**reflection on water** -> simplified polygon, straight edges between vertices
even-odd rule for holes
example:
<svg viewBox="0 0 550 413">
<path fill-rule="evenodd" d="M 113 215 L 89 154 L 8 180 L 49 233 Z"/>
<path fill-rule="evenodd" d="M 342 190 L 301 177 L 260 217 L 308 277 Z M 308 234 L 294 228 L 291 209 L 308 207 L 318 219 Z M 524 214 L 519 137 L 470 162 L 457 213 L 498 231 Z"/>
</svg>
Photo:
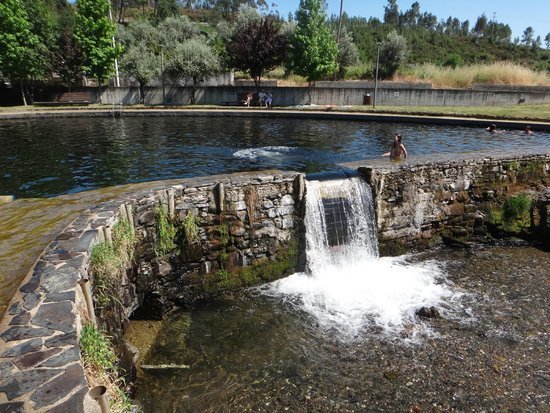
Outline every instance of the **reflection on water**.
<svg viewBox="0 0 550 413">
<path fill-rule="evenodd" d="M 429 321 L 412 318 L 393 336 L 383 335 L 375 328 L 348 342 L 336 329 L 323 329 L 316 317 L 281 296 L 268 297 L 252 289 L 186 313 L 177 314 L 164 325 L 146 364 L 188 364 L 191 369 L 178 371 L 139 373 L 137 397 L 146 412 L 296 412 L 409 411 L 413 405 L 427 412 L 436 407 L 441 411 L 541 411 L 548 397 L 544 379 L 537 379 L 537 373 L 547 366 L 547 314 L 545 302 L 548 293 L 547 270 L 550 265 L 550 254 L 531 248 L 496 248 L 474 251 L 437 251 L 409 257 L 409 263 L 438 262 L 455 288 L 466 292 L 459 303 L 451 303 L 443 318 Z M 434 332 L 415 345 L 409 339 L 419 324 Z M 364 301 L 372 299 L 366 294 Z"/>
<path fill-rule="evenodd" d="M 0 194 L 12 194 L 18 197 L 46 197 L 83 191 L 96 188 L 136 182 L 262 169 L 281 169 L 318 172 L 334 170 L 336 164 L 367 159 L 375 159 L 388 150 L 394 132 L 400 131 L 412 159 L 424 156 L 430 157 L 460 153 L 514 153 L 530 151 L 550 152 L 550 134 L 540 133 L 527 137 L 513 131 L 505 134 L 489 134 L 482 128 L 470 128 L 447 126 L 347 121 L 210 117 L 136 117 L 119 119 L 99 118 L 17 120 L 0 121 Z"/>
</svg>

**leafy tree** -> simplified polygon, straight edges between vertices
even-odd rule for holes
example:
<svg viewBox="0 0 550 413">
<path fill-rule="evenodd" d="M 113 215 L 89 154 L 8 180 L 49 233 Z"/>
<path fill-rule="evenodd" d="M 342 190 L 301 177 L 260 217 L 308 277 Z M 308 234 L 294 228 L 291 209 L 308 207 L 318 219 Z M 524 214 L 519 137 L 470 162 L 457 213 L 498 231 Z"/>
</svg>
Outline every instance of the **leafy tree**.
<svg viewBox="0 0 550 413">
<path fill-rule="evenodd" d="M 488 20 L 485 14 L 484 13 L 480 16 L 479 16 L 473 29 L 473 34 L 479 37 L 482 37 L 485 33 L 487 26 Z"/>
<path fill-rule="evenodd" d="M 540 36 L 536 36 L 538 37 L 532 42 L 532 48 L 535 49 L 540 48 L 542 44 L 542 41 Z"/>
<path fill-rule="evenodd" d="M 114 60 L 121 50 L 113 45 L 112 38 L 115 33 L 115 26 L 108 17 L 109 7 L 107 0 L 77 0 L 75 37 L 83 51 L 85 56 L 85 67 L 90 75 L 97 78 L 99 88 L 104 80 L 110 75 L 113 69 Z"/>
<path fill-rule="evenodd" d="M 397 3 L 397 0 L 388 0 L 388 4 L 384 7 L 385 12 L 384 13 L 384 23 L 391 26 L 397 26 L 399 23 L 399 11 Z"/>
<path fill-rule="evenodd" d="M 252 20 L 245 26 L 235 32 L 227 45 L 227 49 L 231 64 L 235 68 L 248 72 L 254 80 L 256 87 L 259 87 L 262 75 L 282 63 L 286 56 L 288 41 L 287 37 L 283 34 L 273 18 L 270 16 L 260 20 Z"/>
<path fill-rule="evenodd" d="M 408 10 L 400 17 L 400 21 L 401 21 L 403 26 L 410 27 L 416 27 L 417 23 L 418 18 L 419 20 L 420 14 L 420 7 L 419 3 L 415 1 L 411 6 L 412 7 Z"/>
<path fill-rule="evenodd" d="M 191 22 L 187 16 L 179 16 L 177 17 L 170 17 L 161 22 L 157 27 L 157 41 L 159 45 L 166 50 L 173 48 L 178 44 L 200 35 L 200 31 L 196 23 Z"/>
<path fill-rule="evenodd" d="M 405 38 L 397 33 L 398 32 L 394 30 L 388 34 L 386 40 L 380 45 L 380 74 L 382 78 L 391 78 L 397 70 L 406 60 L 408 52 L 407 42 Z"/>
<path fill-rule="evenodd" d="M 338 51 L 336 42 L 331 32 L 326 20 L 326 14 L 322 0 L 300 0 L 299 8 L 296 14 L 297 18 L 297 25 L 294 33 L 291 39 L 292 51 L 292 65 L 295 73 L 302 76 L 306 77 L 311 87 L 311 82 L 318 80 L 323 76 L 333 73 L 336 69 L 336 60 Z"/>
<path fill-rule="evenodd" d="M 219 61 L 218 57 L 204 40 L 197 38 L 193 38 L 177 45 L 168 56 L 166 71 L 172 78 L 180 77 L 192 79 L 193 83 L 191 101 L 193 105 L 195 102 L 195 87 L 198 82 L 202 81 L 205 77 L 216 74 L 219 70 Z"/>
<path fill-rule="evenodd" d="M 162 21 L 169 17 L 173 17 L 178 15 L 178 9 L 177 0 L 155 0 L 155 6 L 154 10 L 153 19 L 157 23 Z"/>
<path fill-rule="evenodd" d="M 337 60 L 339 73 L 339 77 L 343 79 L 345 75 L 346 67 L 357 65 L 359 62 L 359 53 L 357 47 L 353 42 L 353 38 L 346 28 L 344 27 L 341 34 L 340 41 L 338 45 L 338 53 Z"/>
<path fill-rule="evenodd" d="M 125 73 L 135 78 L 139 84 L 140 94 L 140 103 L 143 103 L 145 97 L 144 88 L 148 83 L 159 75 L 159 58 L 149 49 L 145 43 L 138 43 L 127 48 L 121 59 L 121 70 Z"/>
<path fill-rule="evenodd" d="M 545 37 L 544 41 L 545 41 L 546 48 L 549 49 L 550 49 L 550 31 Z"/>
<path fill-rule="evenodd" d="M 530 26 L 524 30 L 522 40 L 521 40 L 523 44 L 527 46 L 532 44 L 534 35 L 534 29 Z"/>
<path fill-rule="evenodd" d="M 59 75 L 63 81 L 69 88 L 81 80 L 82 78 L 84 62 L 84 56 L 82 50 L 71 32 L 65 31 L 62 36 L 60 36 L 58 45 L 54 54 L 54 69 Z"/>
<path fill-rule="evenodd" d="M 12 81 L 16 79 L 20 81 L 23 103 L 26 107 L 27 103 L 23 81 L 29 77 L 37 75 L 41 70 L 34 65 L 38 58 L 37 47 L 40 42 L 39 37 L 31 32 L 32 27 L 28 19 L 28 16 L 20 0 L 3 0 L 0 4 L 0 20 L 2 23 L 2 29 L 0 32 L 0 71 Z"/>
</svg>

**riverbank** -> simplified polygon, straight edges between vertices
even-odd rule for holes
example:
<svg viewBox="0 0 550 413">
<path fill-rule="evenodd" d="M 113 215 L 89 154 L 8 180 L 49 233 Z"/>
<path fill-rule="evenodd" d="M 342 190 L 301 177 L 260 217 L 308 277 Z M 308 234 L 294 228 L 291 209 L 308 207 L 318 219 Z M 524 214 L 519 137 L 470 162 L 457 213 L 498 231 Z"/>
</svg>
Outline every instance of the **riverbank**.
<svg viewBox="0 0 550 413">
<path fill-rule="evenodd" d="M 141 112 L 150 114 L 159 112 L 174 113 L 174 111 L 189 112 L 210 112 L 214 113 L 225 112 L 250 114 L 257 113 L 276 113 L 281 112 L 286 114 L 297 113 L 324 113 L 329 117 L 334 114 L 379 115 L 418 116 L 425 118 L 440 118 L 444 117 L 488 120 L 501 121 L 536 122 L 550 122 L 550 104 L 519 104 L 511 106 L 458 106 L 454 107 L 436 106 L 380 106 L 376 108 L 369 106 L 360 106 L 312 105 L 288 107 L 278 107 L 270 111 L 259 109 L 234 106 L 216 106 L 212 105 L 188 106 L 149 106 L 141 105 L 125 106 L 103 105 L 44 107 L 24 106 L 0 107 L 0 119 L 39 116 L 64 113 L 68 116 L 79 114 L 108 112 L 110 114 L 114 112 L 130 113 Z"/>
</svg>

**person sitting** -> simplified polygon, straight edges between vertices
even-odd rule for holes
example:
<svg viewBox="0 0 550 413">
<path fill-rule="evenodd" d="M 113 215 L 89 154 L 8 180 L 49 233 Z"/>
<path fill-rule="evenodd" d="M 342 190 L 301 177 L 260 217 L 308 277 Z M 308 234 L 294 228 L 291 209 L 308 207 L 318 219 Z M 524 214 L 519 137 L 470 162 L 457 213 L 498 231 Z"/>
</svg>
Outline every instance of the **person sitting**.
<svg viewBox="0 0 550 413">
<path fill-rule="evenodd" d="M 266 95 L 265 100 L 266 108 L 272 108 L 273 97 L 272 92 L 268 92 Z"/>
</svg>

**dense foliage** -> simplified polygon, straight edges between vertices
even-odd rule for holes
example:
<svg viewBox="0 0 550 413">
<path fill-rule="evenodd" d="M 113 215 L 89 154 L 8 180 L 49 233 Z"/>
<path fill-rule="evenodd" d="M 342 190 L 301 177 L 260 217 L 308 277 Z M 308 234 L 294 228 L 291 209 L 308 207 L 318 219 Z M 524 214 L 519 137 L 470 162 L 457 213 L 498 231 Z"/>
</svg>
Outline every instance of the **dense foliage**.
<svg viewBox="0 0 550 413">
<path fill-rule="evenodd" d="M 536 33 L 532 27 L 526 27 L 522 34 L 513 39 L 509 26 L 483 14 L 474 21 L 462 21 L 451 16 L 443 20 L 422 9 L 419 2 L 415 2 L 407 9 L 400 9 L 397 0 L 387 0 L 383 19 L 342 16 L 342 28 L 339 44 L 335 41 L 340 21 L 338 15 L 327 18 L 324 0 L 301 0 L 299 9 L 285 21 L 277 14 L 270 13 L 271 2 L 260 0 L 78 0 L 70 3 L 66 0 L 1 0 L 0 7 L 0 79 L 20 87 L 24 103 L 37 87 L 60 79 L 68 87 L 80 85 L 83 74 L 103 82 L 113 74 L 115 57 L 119 55 L 123 78 L 140 84 L 142 94 L 145 85 L 160 80 L 179 82 L 181 77 L 191 78 L 195 84 L 211 74 L 236 68 L 258 80 L 277 65 L 279 74 L 300 75 L 310 81 L 348 76 L 373 78 L 378 43 L 380 43 L 382 77 L 390 78 L 397 72 L 401 78 L 407 78 L 414 68 L 429 62 L 436 67 L 456 70 L 466 65 L 512 62 L 543 72 L 550 73 L 550 34 Z M 112 44 L 116 26 L 117 44 Z M 108 17 L 111 4 L 113 18 Z"/>
</svg>

